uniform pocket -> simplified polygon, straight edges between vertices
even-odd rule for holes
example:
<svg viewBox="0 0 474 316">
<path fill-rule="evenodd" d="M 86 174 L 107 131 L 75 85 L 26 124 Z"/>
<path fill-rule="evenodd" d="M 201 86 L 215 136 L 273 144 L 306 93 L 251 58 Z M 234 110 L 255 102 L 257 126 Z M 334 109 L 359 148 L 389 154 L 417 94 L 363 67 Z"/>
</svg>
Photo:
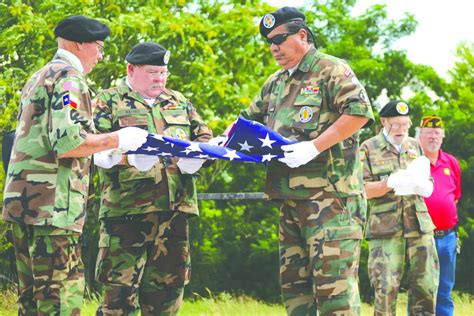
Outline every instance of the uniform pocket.
<svg viewBox="0 0 474 316">
<path fill-rule="evenodd" d="M 117 117 L 118 125 L 121 127 L 135 126 L 136 127 L 145 127 L 147 130 L 149 114 L 148 110 L 144 109 L 129 109 L 117 112 Z"/>
<path fill-rule="evenodd" d="M 164 135 L 186 140 L 190 139 L 190 126 L 191 124 L 188 118 L 187 110 L 183 109 L 174 109 L 170 110 L 162 110 L 161 113 L 166 124 L 164 128 Z"/>
<path fill-rule="evenodd" d="M 360 251 L 360 243 L 363 236 L 361 226 L 342 226 L 340 227 L 329 227 L 324 229 L 324 239 L 322 247 L 322 266 L 316 274 L 318 296 L 329 297 L 339 295 L 346 295 L 350 287 L 357 277 Z"/>
<path fill-rule="evenodd" d="M 318 93 L 316 94 L 300 95 L 295 99 L 294 105 L 291 109 L 293 113 L 289 113 L 289 117 L 293 118 L 291 126 L 297 129 L 306 130 L 310 130 L 312 131 L 317 129 L 318 125 L 321 107 L 322 101 L 322 96 Z"/>
<path fill-rule="evenodd" d="M 121 167 L 119 171 L 120 194 L 119 199 L 120 206 L 125 209 L 134 208 L 139 208 L 145 206 L 150 206 L 154 202 L 156 186 L 162 181 L 161 168 L 155 165 L 151 170 L 145 171 L 140 171 L 134 167 Z"/>
<path fill-rule="evenodd" d="M 326 167 L 325 164 L 316 164 L 311 166 L 301 167 L 294 171 L 290 171 L 289 178 L 289 188 L 293 189 L 304 188 L 315 188 L 326 187 L 329 183 L 327 177 Z"/>
<path fill-rule="evenodd" d="M 370 212 L 367 229 L 367 234 L 371 237 L 390 236 L 396 233 L 401 229 L 400 224 L 400 218 L 401 214 L 397 210 L 397 203 L 392 202 L 381 203 L 370 207 Z"/>
<path fill-rule="evenodd" d="M 86 200 L 88 192 L 88 184 L 83 180 L 85 179 L 69 178 L 69 188 L 70 188 L 69 192 L 68 219 L 71 221 L 75 221 L 79 217 L 85 212 L 86 204 Z"/>
</svg>

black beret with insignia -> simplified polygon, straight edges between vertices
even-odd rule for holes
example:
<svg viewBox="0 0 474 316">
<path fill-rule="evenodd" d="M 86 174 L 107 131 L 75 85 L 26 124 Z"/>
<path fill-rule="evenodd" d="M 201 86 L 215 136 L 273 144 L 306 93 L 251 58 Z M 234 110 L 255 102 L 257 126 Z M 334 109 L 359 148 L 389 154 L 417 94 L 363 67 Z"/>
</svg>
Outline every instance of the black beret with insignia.
<svg viewBox="0 0 474 316">
<path fill-rule="evenodd" d="M 89 18 L 85 16 L 81 15 L 74 15 L 76 16 L 71 16 L 60 21 L 54 29 L 54 33 L 56 37 L 60 37 L 71 41 L 80 42 L 93 42 L 98 40 L 103 41 L 110 35 L 110 30 L 107 25 L 102 23 L 95 19 Z"/>
<path fill-rule="evenodd" d="M 167 65 L 170 57 L 170 52 L 163 47 L 163 46 L 153 42 L 143 42 L 145 43 L 140 43 L 134 46 L 131 51 L 127 54 L 126 59 L 130 64 L 139 65 L 152 65 L 163 66 Z"/>
<path fill-rule="evenodd" d="M 261 19 L 260 24 L 260 32 L 263 37 L 266 37 L 272 30 L 281 25 L 291 21 L 297 21 L 295 20 L 305 21 L 305 15 L 297 9 L 293 7 L 284 7 L 279 9 L 274 12 L 267 14 Z"/>
<path fill-rule="evenodd" d="M 410 113 L 410 109 L 407 103 L 404 102 L 399 100 L 394 100 L 389 102 L 381 109 L 379 113 L 379 117 L 389 117 L 404 116 L 408 116 Z"/>
</svg>

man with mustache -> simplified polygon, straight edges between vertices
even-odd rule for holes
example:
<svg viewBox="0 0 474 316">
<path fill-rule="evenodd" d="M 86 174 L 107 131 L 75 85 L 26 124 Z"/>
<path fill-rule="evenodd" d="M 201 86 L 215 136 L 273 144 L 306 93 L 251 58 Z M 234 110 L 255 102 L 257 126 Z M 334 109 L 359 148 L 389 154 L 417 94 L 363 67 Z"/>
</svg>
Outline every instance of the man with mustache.
<svg viewBox="0 0 474 316">
<path fill-rule="evenodd" d="M 81 258 L 81 244 L 80 239 L 86 215 L 86 204 L 88 193 L 90 168 L 92 154 L 117 147 L 122 151 L 135 150 L 145 142 L 147 133 L 133 128 L 122 129 L 108 134 L 96 135 L 92 120 L 92 111 L 89 91 L 85 77 L 103 57 L 104 40 L 111 34 L 109 27 L 97 20 L 80 15 L 75 15 L 62 19 L 53 30 L 58 42 L 58 49 L 52 60 L 29 79 L 22 91 L 17 125 L 6 180 L 4 196 L 3 219 L 11 223 L 19 282 L 18 315 L 80 315 L 84 290 L 84 268 Z"/>
<path fill-rule="evenodd" d="M 191 159 L 182 159 L 135 154 L 122 155 L 106 152 L 95 155 L 95 162 L 99 167 L 101 202 L 99 216 L 101 225 L 97 269 L 97 279 L 104 284 L 105 298 L 98 310 L 97 315 L 134 315 L 140 311 L 142 315 L 176 315 L 183 301 L 184 286 L 189 282 L 191 270 L 188 229 L 188 218 L 198 215 L 197 197 L 194 174 L 205 160 Z M 127 62 L 127 75 L 117 86 L 101 92 L 94 101 L 94 120 L 97 130 L 106 133 L 128 126 L 134 126 L 153 133 L 195 141 L 208 142 L 213 133 L 198 114 L 195 107 L 179 92 L 166 88 L 169 75 L 168 64 L 171 52 L 155 42 L 144 42 L 134 46 L 125 58 Z"/>
<path fill-rule="evenodd" d="M 283 146 L 284 156 L 281 160 L 268 163 L 265 193 L 271 198 L 281 202 L 279 231 L 280 235 L 280 272 L 282 296 L 288 315 L 350 315 L 359 315 L 361 307 L 358 288 L 358 268 L 363 226 L 365 222 L 366 204 L 362 179 L 362 168 L 358 156 L 358 130 L 373 121 L 372 109 L 364 88 L 346 62 L 318 51 L 314 44 L 315 38 L 305 22 L 305 15 L 294 7 L 284 7 L 264 16 L 260 22 L 260 33 L 269 44 L 269 49 L 281 69 L 270 76 L 249 107 L 240 113 L 243 117 L 260 122 L 277 131 L 285 137 L 299 142 L 293 145 Z"/>
<path fill-rule="evenodd" d="M 445 136 L 444 123 L 440 116 L 434 115 L 429 115 L 422 118 L 420 126 L 417 130 L 417 137 L 425 155 L 429 158 L 431 175 L 434 180 L 434 190 L 432 195 L 425 200 L 430 215 L 436 227 L 434 232 L 436 247 L 440 264 L 440 275 L 438 292 L 436 304 L 436 316 L 450 316 L 454 315 L 454 304 L 451 296 L 451 292 L 454 286 L 457 248 L 457 239 L 456 228 L 458 220 L 457 211 L 457 204 L 461 196 L 461 172 L 459 164 L 455 157 L 441 150 L 442 143 Z"/>
<path fill-rule="evenodd" d="M 398 178 L 395 173 L 400 169 L 404 169 L 421 155 L 421 150 L 415 139 L 407 137 L 411 125 L 410 108 L 405 102 L 394 100 L 387 103 L 379 113 L 383 128 L 378 135 L 366 140 L 361 146 L 361 160 L 363 164 L 365 186 L 370 207 L 366 233 L 369 245 L 368 271 L 370 280 L 375 292 L 374 315 L 395 315 L 397 296 L 405 265 L 408 266 L 408 310 L 411 315 L 434 315 L 439 273 L 439 267 L 433 235 L 434 227 L 421 194 L 430 194 L 432 183 L 428 181 L 428 188 L 419 188 L 418 194 L 398 195 L 394 192 L 405 186 L 410 186 L 417 179 L 416 174 Z"/>
</svg>

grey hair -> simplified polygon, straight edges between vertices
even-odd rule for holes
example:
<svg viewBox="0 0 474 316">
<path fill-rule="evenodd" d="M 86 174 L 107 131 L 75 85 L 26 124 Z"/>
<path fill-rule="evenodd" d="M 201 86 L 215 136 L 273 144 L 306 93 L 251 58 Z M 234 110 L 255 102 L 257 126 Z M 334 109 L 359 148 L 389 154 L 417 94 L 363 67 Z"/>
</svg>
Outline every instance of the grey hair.
<svg viewBox="0 0 474 316">
<path fill-rule="evenodd" d="M 314 40 L 312 32 L 309 29 L 305 21 L 301 20 L 293 20 L 285 24 L 286 30 L 291 33 L 295 33 L 299 31 L 300 29 L 304 29 L 307 33 L 307 42 L 311 44 L 314 44 Z"/>
</svg>

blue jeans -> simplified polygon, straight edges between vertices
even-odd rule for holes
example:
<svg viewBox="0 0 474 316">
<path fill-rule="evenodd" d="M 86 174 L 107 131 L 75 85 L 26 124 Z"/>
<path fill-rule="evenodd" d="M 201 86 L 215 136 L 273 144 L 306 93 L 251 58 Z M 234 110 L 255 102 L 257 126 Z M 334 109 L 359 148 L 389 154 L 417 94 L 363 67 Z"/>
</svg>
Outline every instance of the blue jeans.
<svg viewBox="0 0 474 316">
<path fill-rule="evenodd" d="M 439 237 L 435 238 L 435 242 L 438 254 L 440 266 L 440 280 L 437 298 L 436 315 L 439 316 L 452 316 L 454 313 L 454 304 L 451 296 L 451 292 L 454 286 L 455 280 L 456 253 L 457 243 L 457 239 L 456 232 L 452 232 L 443 237 Z"/>
</svg>

